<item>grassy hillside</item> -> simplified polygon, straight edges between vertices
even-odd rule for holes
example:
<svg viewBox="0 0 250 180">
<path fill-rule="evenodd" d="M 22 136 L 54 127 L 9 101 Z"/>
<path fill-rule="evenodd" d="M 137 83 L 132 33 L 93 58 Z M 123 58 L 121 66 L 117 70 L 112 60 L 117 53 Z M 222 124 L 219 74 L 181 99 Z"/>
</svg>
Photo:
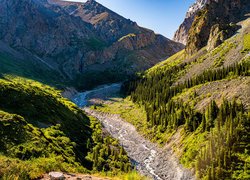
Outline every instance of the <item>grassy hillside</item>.
<svg viewBox="0 0 250 180">
<path fill-rule="evenodd" d="M 66 83 L 62 76 L 56 70 L 51 68 L 37 59 L 31 56 L 32 57 L 28 57 L 22 58 L 24 57 L 18 57 L 18 55 L 11 55 L 7 53 L 4 53 L 0 52 L 0 64 L 1 62 L 0 71 L 0 75 L 2 75 L 6 74 L 24 77 L 32 79 L 48 84 L 59 87 Z"/>
<path fill-rule="evenodd" d="M 249 140 L 250 116 L 250 59 L 248 46 L 249 32 L 249 20 L 245 20 L 248 22 L 243 22 L 243 27 L 238 34 L 229 39 L 212 51 L 207 51 L 205 47 L 191 57 L 187 55 L 185 51 L 181 51 L 173 56 L 123 85 L 123 92 L 130 96 L 131 100 L 142 107 L 146 113 L 146 118 L 140 125 L 145 127 L 139 129 L 151 129 L 146 131 L 142 131 L 145 135 L 163 144 L 170 140 L 173 134 L 179 133 L 178 140 L 172 144 L 172 145 L 180 159 L 181 163 L 187 167 L 195 169 L 197 177 L 203 179 L 250 179 L 250 164 L 249 160 L 250 154 Z M 132 115 L 130 119 L 135 119 Z"/>
<path fill-rule="evenodd" d="M 43 174 L 53 170 L 58 170 L 66 172 L 109 172 L 114 175 L 131 170 L 131 165 L 127 156 L 123 148 L 119 146 L 118 142 L 112 138 L 107 134 L 102 134 L 102 128 L 99 122 L 91 117 L 91 120 L 79 109 L 72 103 L 62 97 L 59 91 L 33 80 L 10 76 L 5 76 L 0 81 L 0 178 L 7 179 L 32 179 L 40 177 Z"/>
</svg>

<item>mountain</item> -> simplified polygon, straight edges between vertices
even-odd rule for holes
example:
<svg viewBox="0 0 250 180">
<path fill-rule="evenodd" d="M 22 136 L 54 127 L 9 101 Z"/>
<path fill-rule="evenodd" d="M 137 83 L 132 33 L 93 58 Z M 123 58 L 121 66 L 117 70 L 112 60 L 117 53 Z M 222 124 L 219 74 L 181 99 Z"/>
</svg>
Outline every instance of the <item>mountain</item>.
<svg viewBox="0 0 250 180">
<path fill-rule="evenodd" d="M 17 52 L 22 55 L 27 64 L 31 61 L 38 66 L 33 68 L 41 69 L 41 64 L 51 71 L 56 73 L 60 80 L 74 82 L 78 88 L 87 88 L 106 82 L 122 80 L 127 76 L 135 72 L 147 69 L 162 59 L 171 55 L 182 49 L 182 45 L 174 42 L 160 35 L 156 35 L 153 31 L 139 27 L 136 23 L 124 18 L 108 9 L 95 1 L 91 0 L 84 3 L 67 2 L 55 0 L 28 0 L 14 1 L 0 0 L 0 7 L 1 11 L 0 18 L 0 31 L 1 51 L 6 54 L 5 48 L 10 50 L 7 53 L 9 57 L 16 57 Z"/>
<path fill-rule="evenodd" d="M 104 121 L 112 119 L 116 124 L 113 128 L 125 142 L 133 145 L 129 138 L 139 140 L 129 133 L 130 128 L 137 134 L 135 127 L 128 125 L 129 129 L 119 129 L 120 123 L 115 118 L 120 117 L 135 125 L 139 133 L 154 142 L 158 142 L 161 147 L 147 141 L 150 146 L 143 145 L 144 138 L 139 136 L 143 144 L 136 146 L 135 157 L 142 153 L 140 165 L 145 167 L 154 177 L 159 178 L 157 170 L 164 171 L 162 178 L 182 178 L 182 168 L 175 159 L 179 158 L 181 164 L 195 173 L 197 179 L 219 180 L 224 179 L 250 179 L 250 31 L 250 11 L 249 0 L 221 0 L 197 1 L 190 9 L 184 22 L 176 36 L 177 40 L 187 44 L 184 50 L 184 45 L 172 41 L 145 28 L 139 27 L 136 23 L 124 18 L 93 0 L 81 3 L 52 0 L 0 0 L 0 151 L 0 179 L 39 179 L 52 170 L 74 173 L 103 173 L 114 176 L 130 172 L 133 168 L 125 150 L 108 132 L 97 119 L 86 114 L 74 104 L 62 96 L 62 92 L 52 87 L 61 88 L 67 86 L 74 86 L 82 90 L 104 83 L 123 80 L 121 91 L 126 99 L 118 98 L 118 93 L 113 94 L 107 90 L 109 86 L 94 90 L 98 97 L 102 97 L 108 103 L 99 105 L 99 99 L 94 100 L 97 104 L 89 109 L 94 112 L 103 111 L 98 118 L 107 115 Z M 158 157 L 165 156 L 162 150 L 166 151 L 170 161 L 174 162 L 174 168 L 168 168 L 177 173 L 165 174 L 165 169 L 171 165 Z M 94 96 L 89 91 L 79 96 Z M 126 179 L 140 179 L 129 174 Z M 144 154 L 141 149 L 147 149 L 148 156 Z M 127 133 L 126 140 L 122 133 Z M 133 163 L 137 164 L 136 160 L 132 159 Z M 121 86 L 116 84 L 115 89 Z M 161 61 L 165 56 L 167 60 Z M 153 166 L 153 161 L 157 161 Z"/>
<path fill-rule="evenodd" d="M 40 179 L 51 171 L 58 171 L 74 173 L 104 173 L 118 176 L 139 179 L 139 175 L 131 171 L 132 165 L 124 149 L 120 146 L 118 141 L 110 136 L 108 132 L 103 130 L 101 123 L 94 118 L 87 115 L 73 103 L 61 96 L 62 92 L 54 88 L 63 89 L 67 86 L 74 86 L 82 90 L 104 83 L 124 80 L 130 75 L 138 71 L 145 70 L 163 59 L 184 48 L 181 44 L 172 41 L 147 29 L 140 27 L 134 22 L 124 18 L 92 0 L 82 3 L 78 3 L 50 0 L 0 0 L 0 138 L 0 179 Z"/>
<path fill-rule="evenodd" d="M 209 0 L 197 0 L 188 10 L 186 14 L 185 18 L 183 22 L 179 27 L 177 31 L 175 32 L 173 40 L 175 41 L 184 44 L 185 46 L 187 42 L 189 29 L 190 29 L 194 20 L 195 16 L 206 4 L 210 2 Z"/>
<path fill-rule="evenodd" d="M 152 141 L 156 141 L 171 148 L 184 166 L 191 169 L 195 172 L 197 179 L 249 179 L 250 175 L 249 157 L 250 121 L 250 33 L 249 2 L 242 0 L 219 0 L 216 2 L 211 2 L 203 8 L 195 15 L 194 20 L 188 34 L 188 38 L 186 49 L 181 51 L 123 84 L 123 92 L 135 103 L 145 111 L 145 119 L 138 127 L 146 137 L 150 137 Z"/>
<path fill-rule="evenodd" d="M 195 34 L 189 35 L 191 33 L 197 33 L 197 39 L 202 39 L 206 42 L 196 42 L 197 46 L 196 51 L 202 47 L 203 47 L 209 43 L 214 47 L 221 43 L 218 41 L 222 41 L 228 38 L 233 34 L 234 34 L 237 29 L 235 22 L 237 22 L 241 19 L 243 19 L 246 12 L 249 12 L 249 2 L 246 0 L 242 0 L 238 1 L 238 0 L 233 1 L 219 0 L 197 0 L 189 9 L 183 22 L 175 33 L 173 40 L 181 43 L 185 45 L 189 46 L 193 43 L 195 43 L 195 39 L 188 40 L 188 38 L 195 38 Z M 205 12 L 210 10 L 209 16 L 205 17 Z M 212 36 L 217 36 L 216 39 L 212 40 Z M 210 43 L 206 40 L 210 38 Z M 219 22 L 215 20 L 219 18 Z M 194 50 L 194 47 L 190 48 Z"/>
<path fill-rule="evenodd" d="M 236 33 L 236 31 L 241 27 L 236 24 L 240 21 L 247 18 L 250 11 L 249 0 L 215 0 L 217 1 L 212 1 L 205 6 L 196 16 L 192 25 L 189 31 L 188 36 L 186 47 L 186 50 L 189 55 L 191 55 L 207 45 L 207 50 L 211 50 L 219 45 L 227 39 Z"/>
<path fill-rule="evenodd" d="M 94 28 L 98 34 L 100 36 L 106 41 L 110 43 L 112 43 L 124 36 L 131 33 L 145 33 L 150 31 L 140 27 L 134 22 L 119 15 L 103 6 L 94 0 L 87 1 L 86 3 L 82 3 L 76 2 L 74 3 L 66 1 L 54 0 L 50 0 L 48 1 L 52 4 L 59 5 L 64 8 L 67 13 L 74 16 L 79 17 L 84 21 L 89 23 L 93 25 Z"/>
</svg>

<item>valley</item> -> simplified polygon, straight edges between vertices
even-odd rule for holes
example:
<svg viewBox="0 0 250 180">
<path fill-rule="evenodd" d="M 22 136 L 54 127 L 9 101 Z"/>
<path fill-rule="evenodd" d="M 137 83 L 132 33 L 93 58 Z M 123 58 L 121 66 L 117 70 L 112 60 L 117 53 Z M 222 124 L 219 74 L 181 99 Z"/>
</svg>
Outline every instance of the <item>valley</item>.
<svg viewBox="0 0 250 180">
<path fill-rule="evenodd" d="M 163 27 L 165 21 L 155 16 L 159 13 L 169 15 L 165 17 L 180 21 L 177 25 L 173 22 L 165 25 L 176 31 L 172 40 L 145 27 L 140 26 L 135 22 L 120 15 L 101 4 L 101 0 L 88 0 L 84 2 L 53 0 L 0 0 L 0 180 L 23 180 L 54 179 L 53 174 L 62 176 L 61 179 L 134 180 L 250 180 L 250 5 L 249 0 L 191 0 L 188 8 L 178 1 L 156 1 L 166 9 L 160 11 L 155 2 L 144 0 L 146 2 L 108 0 L 119 4 L 126 1 L 122 8 L 131 3 L 126 14 L 136 5 L 135 11 L 147 13 L 141 18 L 151 23 L 158 22 L 157 27 Z M 178 8 L 178 14 L 164 10 Z M 185 18 L 181 17 L 180 13 L 184 14 L 187 9 Z"/>
<path fill-rule="evenodd" d="M 174 179 L 179 180 L 183 179 L 188 180 L 194 179 L 194 178 L 191 172 L 181 166 L 170 148 L 162 148 L 157 144 L 152 143 L 144 137 L 138 133 L 135 127 L 129 123 L 124 121 L 118 114 L 114 114 L 106 113 L 98 111 L 93 108 L 87 107 L 90 105 L 95 105 L 102 106 L 102 104 L 109 104 L 116 100 L 121 101 L 120 92 L 120 84 L 112 84 L 89 91 L 82 93 L 77 94 L 72 97 L 72 101 L 74 102 L 86 112 L 86 114 L 92 116 L 96 118 L 102 123 L 104 130 L 109 132 L 114 138 L 118 139 L 121 146 L 123 146 L 133 164 L 135 165 L 137 171 L 144 175 L 156 180 L 170 180 Z"/>
</svg>

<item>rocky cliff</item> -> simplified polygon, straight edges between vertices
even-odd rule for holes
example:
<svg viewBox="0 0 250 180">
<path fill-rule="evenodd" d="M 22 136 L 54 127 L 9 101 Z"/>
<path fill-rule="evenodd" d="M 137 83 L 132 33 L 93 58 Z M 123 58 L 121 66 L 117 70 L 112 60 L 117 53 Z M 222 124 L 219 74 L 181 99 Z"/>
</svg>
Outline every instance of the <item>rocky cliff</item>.
<svg viewBox="0 0 250 180">
<path fill-rule="evenodd" d="M 79 79 L 88 79 L 93 82 L 91 78 L 100 81 L 97 83 L 102 83 L 99 79 L 100 74 L 110 74 L 110 79 L 114 79 L 118 80 L 136 71 L 147 69 L 161 60 L 175 53 L 184 47 L 180 44 L 172 41 L 160 35 L 156 35 L 153 31 L 140 27 L 136 23 L 124 18 L 93 0 L 90 0 L 85 3 L 70 2 L 55 0 L 22 0 L 18 1 L 10 0 L 0 0 L 0 41 L 4 44 L 23 54 L 27 54 L 37 57 L 61 74 L 62 78 L 73 80 L 77 83 Z M 81 84 L 87 83 L 85 82 L 78 82 Z M 95 72 L 95 77 L 91 75 Z"/>
<path fill-rule="evenodd" d="M 212 1 L 205 6 L 202 10 L 197 13 L 188 34 L 187 44 L 186 47 L 186 51 L 190 56 L 202 48 L 207 46 L 207 50 L 211 50 L 219 45 L 224 41 L 230 37 L 235 34 L 239 27 L 237 23 L 247 17 L 250 10 L 249 0 L 219 0 L 215 1 Z"/>
<path fill-rule="evenodd" d="M 197 0 L 188 10 L 186 14 L 186 16 L 183 22 L 179 27 L 177 31 L 175 33 L 173 40 L 177 42 L 179 42 L 185 45 L 186 45 L 188 36 L 188 32 L 191 27 L 192 24 L 194 20 L 195 16 L 206 4 L 210 2 L 210 0 Z"/>
</svg>

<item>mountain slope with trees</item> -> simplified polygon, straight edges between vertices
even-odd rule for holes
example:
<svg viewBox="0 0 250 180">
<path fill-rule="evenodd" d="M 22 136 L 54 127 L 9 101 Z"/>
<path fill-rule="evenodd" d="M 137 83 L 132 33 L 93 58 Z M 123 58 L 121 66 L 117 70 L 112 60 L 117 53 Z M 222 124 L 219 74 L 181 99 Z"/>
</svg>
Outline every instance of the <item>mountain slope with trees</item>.
<svg viewBox="0 0 250 180">
<path fill-rule="evenodd" d="M 130 96 L 131 100 L 144 108 L 147 116 L 146 126 L 153 131 L 152 139 L 162 143 L 166 142 L 164 137 L 170 137 L 176 132 L 182 131 L 179 141 L 173 147 L 180 159 L 181 163 L 190 168 L 194 168 L 198 178 L 205 179 L 249 179 L 250 175 L 249 152 L 249 130 L 250 114 L 249 110 L 250 106 L 250 65 L 249 46 L 250 22 L 249 18 L 238 23 L 241 28 L 238 33 L 212 50 L 208 50 L 206 46 L 191 56 L 187 50 L 182 51 L 134 78 L 123 85 L 123 92 Z"/>
</svg>

